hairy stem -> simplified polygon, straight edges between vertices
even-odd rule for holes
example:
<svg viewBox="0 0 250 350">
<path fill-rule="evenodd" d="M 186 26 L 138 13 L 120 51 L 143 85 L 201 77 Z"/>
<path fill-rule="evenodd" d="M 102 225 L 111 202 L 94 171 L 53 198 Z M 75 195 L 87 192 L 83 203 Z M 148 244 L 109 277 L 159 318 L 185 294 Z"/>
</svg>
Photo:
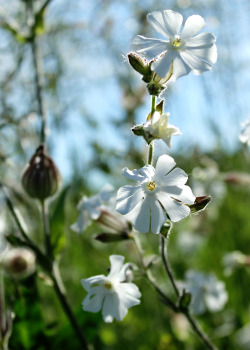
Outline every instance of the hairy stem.
<svg viewBox="0 0 250 350">
<path fill-rule="evenodd" d="M 153 142 L 152 140 L 149 146 L 148 155 L 148 164 L 151 165 L 152 165 L 153 157 L 153 153 L 154 147 Z M 153 114 L 155 110 L 156 97 L 154 96 L 152 96 L 151 105 L 151 117 L 152 119 Z"/>
</svg>

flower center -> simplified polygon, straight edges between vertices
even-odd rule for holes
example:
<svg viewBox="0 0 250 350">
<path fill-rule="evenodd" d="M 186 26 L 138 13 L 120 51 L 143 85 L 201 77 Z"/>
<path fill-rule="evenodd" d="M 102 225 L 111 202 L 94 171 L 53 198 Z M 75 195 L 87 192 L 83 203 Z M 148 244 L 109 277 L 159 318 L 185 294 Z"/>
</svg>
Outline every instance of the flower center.
<svg viewBox="0 0 250 350">
<path fill-rule="evenodd" d="M 146 186 L 146 189 L 149 191 L 154 191 L 155 190 L 157 186 L 155 182 L 153 181 L 149 182 Z"/>
<path fill-rule="evenodd" d="M 107 282 L 109 281 L 105 282 L 104 286 L 107 290 L 111 290 L 112 289 L 112 285 L 111 282 Z"/>
<path fill-rule="evenodd" d="M 182 44 L 181 39 L 179 35 L 177 35 L 173 38 L 175 39 L 172 41 L 173 46 L 177 48 L 179 48 Z"/>
</svg>

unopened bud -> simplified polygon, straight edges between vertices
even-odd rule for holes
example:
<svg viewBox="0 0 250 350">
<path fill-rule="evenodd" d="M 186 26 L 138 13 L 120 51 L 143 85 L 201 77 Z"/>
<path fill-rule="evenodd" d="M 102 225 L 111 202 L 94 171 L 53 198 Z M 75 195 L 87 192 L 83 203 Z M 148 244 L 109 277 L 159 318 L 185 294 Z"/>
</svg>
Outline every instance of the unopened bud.
<svg viewBox="0 0 250 350">
<path fill-rule="evenodd" d="M 193 213 L 197 212 L 205 208 L 210 201 L 211 201 L 212 197 L 209 195 L 205 195 L 207 196 L 196 197 L 194 204 L 188 206 L 190 209 L 192 214 Z"/>
<path fill-rule="evenodd" d="M 25 190 L 29 195 L 30 197 L 35 198 L 42 200 L 53 195 L 57 190 L 60 184 L 60 174 L 55 164 L 52 159 L 46 153 L 43 144 L 37 148 L 35 153 L 32 157 L 24 172 L 22 179 L 22 183 Z"/>
<path fill-rule="evenodd" d="M 109 232 L 122 234 L 127 232 L 129 231 L 127 222 L 126 222 L 121 218 L 119 214 L 115 212 L 115 214 L 105 208 L 101 207 L 99 208 L 101 213 L 99 217 L 95 220 L 96 223 Z"/>
<path fill-rule="evenodd" d="M 128 55 L 128 59 L 130 64 L 136 71 L 144 76 L 148 76 L 148 79 L 152 78 L 151 77 L 152 72 L 151 71 L 149 62 L 145 59 L 143 58 L 139 55 L 133 52 L 130 52 Z"/>
<path fill-rule="evenodd" d="M 9 250 L 5 253 L 3 255 L 0 262 L 0 266 L 8 273 L 12 275 L 17 278 L 23 278 L 28 276 L 32 274 L 35 270 L 35 256 L 33 252 L 27 249 L 23 248 L 14 248 Z"/>
<path fill-rule="evenodd" d="M 185 291 L 187 290 L 184 289 L 182 294 L 179 300 L 179 307 L 182 309 L 187 309 L 191 302 L 192 297 L 191 293 Z"/>
<path fill-rule="evenodd" d="M 121 241 L 130 239 L 131 238 L 129 234 L 130 233 L 124 232 L 122 233 L 101 233 L 94 235 L 94 239 L 95 239 L 103 243 L 109 243 Z"/>
</svg>

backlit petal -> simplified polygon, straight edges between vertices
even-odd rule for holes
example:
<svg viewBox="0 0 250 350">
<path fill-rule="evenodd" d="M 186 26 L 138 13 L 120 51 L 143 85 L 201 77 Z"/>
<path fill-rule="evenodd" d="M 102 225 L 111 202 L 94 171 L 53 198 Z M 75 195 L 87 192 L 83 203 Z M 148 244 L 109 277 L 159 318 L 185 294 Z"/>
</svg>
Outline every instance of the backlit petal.
<svg viewBox="0 0 250 350">
<path fill-rule="evenodd" d="M 159 179 L 160 181 L 165 179 L 165 175 L 167 175 L 172 169 L 176 164 L 173 158 L 167 155 L 163 155 L 159 157 L 157 163 L 156 162 L 155 175 L 155 180 Z"/>
<path fill-rule="evenodd" d="M 150 60 L 156 57 L 162 53 L 163 52 L 167 50 L 167 42 L 164 40 L 157 39 L 151 38 L 147 38 L 143 36 L 137 35 L 133 40 L 131 47 L 131 50 L 143 55 L 144 55 Z"/>
<path fill-rule="evenodd" d="M 211 33 L 206 32 L 197 35 L 191 38 L 186 39 L 185 44 L 185 48 L 195 47 L 198 48 L 207 47 L 211 46 L 215 43 L 216 39 L 216 37 Z"/>
<path fill-rule="evenodd" d="M 191 37 L 197 34 L 203 29 L 206 24 L 204 20 L 201 16 L 197 15 L 189 16 L 185 23 L 184 27 L 181 34 L 181 38 L 184 39 Z"/>
</svg>

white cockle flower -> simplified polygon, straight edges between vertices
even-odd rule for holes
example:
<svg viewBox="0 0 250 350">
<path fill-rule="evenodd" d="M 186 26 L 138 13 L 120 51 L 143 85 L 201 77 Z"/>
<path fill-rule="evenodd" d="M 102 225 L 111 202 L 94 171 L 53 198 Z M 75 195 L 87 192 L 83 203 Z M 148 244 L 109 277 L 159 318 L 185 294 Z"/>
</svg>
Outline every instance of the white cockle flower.
<svg viewBox="0 0 250 350">
<path fill-rule="evenodd" d="M 167 155 L 161 155 L 158 160 L 155 168 L 151 165 L 147 165 L 138 170 L 130 170 L 127 168 L 122 169 L 122 175 L 139 183 L 135 186 L 126 185 L 118 189 L 116 210 L 120 213 L 126 216 L 128 220 L 132 223 L 135 229 L 143 233 L 147 233 L 150 230 L 157 235 L 160 231 L 162 226 L 169 217 L 171 221 L 176 222 L 184 218 L 190 214 L 190 209 L 186 204 L 194 204 L 195 198 L 190 188 L 185 185 L 188 178 L 187 174 L 180 168 L 172 169 L 176 164 L 173 158 Z"/>
<path fill-rule="evenodd" d="M 250 145 L 250 119 L 248 120 L 243 123 L 242 124 L 243 129 L 242 130 L 239 136 L 239 138 L 242 143 L 246 143 L 249 147 Z"/>
<path fill-rule="evenodd" d="M 224 282 L 218 280 L 214 275 L 210 274 L 206 274 L 196 271 L 188 270 L 185 276 L 185 289 L 192 294 L 191 307 L 195 314 L 201 314 L 207 311 L 214 312 L 222 310 L 224 306 L 228 299 L 228 295 L 226 291 Z"/>
<path fill-rule="evenodd" d="M 147 19 L 149 23 L 156 31 L 168 40 L 149 38 L 139 35 L 135 37 L 132 43 L 132 50 L 144 55 L 149 59 L 158 58 L 152 63 L 151 68 L 154 71 L 161 77 L 164 78 L 173 67 L 173 74 L 171 79 L 175 80 L 180 77 L 188 74 L 191 70 L 197 75 L 211 69 L 212 64 L 216 63 L 217 57 L 217 49 L 215 43 L 216 38 L 213 34 L 208 32 L 197 34 L 202 30 L 205 25 L 205 21 L 201 16 L 197 15 L 190 16 L 186 21 L 181 32 L 183 18 L 181 14 L 170 10 L 165 10 L 161 12 L 157 11 L 148 14 Z M 174 66 L 171 68 L 172 62 Z"/>
<path fill-rule="evenodd" d="M 127 313 L 129 308 L 140 303 L 141 294 L 138 288 L 134 283 L 128 282 L 126 274 L 130 267 L 129 263 L 123 265 L 124 257 L 117 255 L 112 255 L 109 257 L 111 265 L 110 271 L 107 277 L 103 275 L 99 275 L 82 280 L 81 282 L 84 288 L 88 293 L 82 304 L 84 310 L 87 311 L 96 313 L 102 309 L 103 318 L 106 323 L 110 323 L 115 319 L 119 321 L 123 320 Z"/>
<path fill-rule="evenodd" d="M 170 113 L 162 114 L 162 116 L 159 112 L 155 111 L 151 119 L 145 123 L 144 127 L 144 131 L 148 132 L 153 138 L 158 139 L 162 139 L 171 149 L 171 137 L 174 135 L 179 135 L 181 134 L 180 130 L 176 127 L 170 124 L 168 124 L 169 114 Z"/>
<path fill-rule="evenodd" d="M 81 200 L 77 206 L 77 208 L 80 212 L 77 222 L 71 225 L 71 229 L 77 233 L 81 233 L 91 224 L 92 220 L 96 220 L 100 217 L 102 213 L 102 209 L 106 209 L 105 205 L 109 202 L 113 195 L 113 187 L 110 185 L 106 185 L 100 192 L 99 194 L 94 196 L 90 197 L 83 196 Z"/>
</svg>

